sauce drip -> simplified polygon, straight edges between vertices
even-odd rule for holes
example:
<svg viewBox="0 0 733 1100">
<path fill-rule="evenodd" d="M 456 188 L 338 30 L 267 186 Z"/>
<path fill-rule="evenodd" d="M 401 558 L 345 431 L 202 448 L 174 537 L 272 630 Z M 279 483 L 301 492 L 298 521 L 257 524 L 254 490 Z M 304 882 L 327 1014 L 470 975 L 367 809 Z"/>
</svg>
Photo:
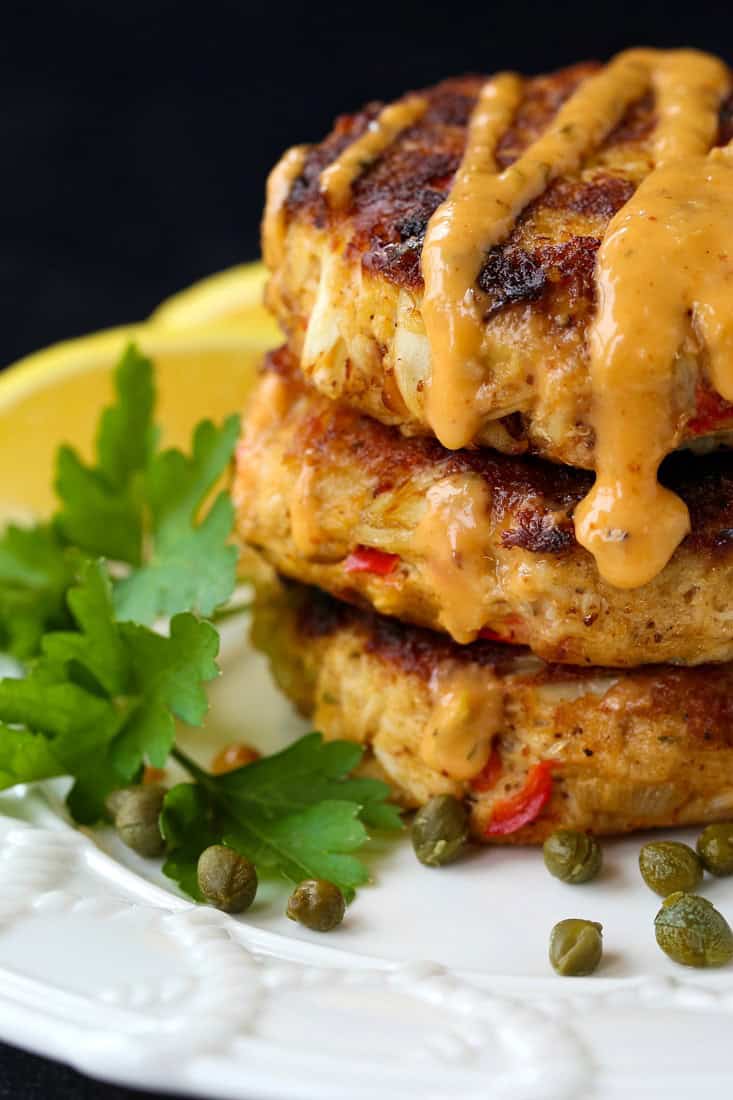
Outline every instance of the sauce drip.
<svg viewBox="0 0 733 1100">
<path fill-rule="evenodd" d="M 466 150 L 449 198 L 435 211 L 428 225 L 422 256 L 422 270 L 425 286 L 422 312 L 431 349 L 432 375 L 427 405 L 429 423 L 442 443 L 453 450 L 470 444 L 481 422 L 480 387 L 483 372 L 480 360 L 485 300 L 475 284 L 485 255 L 509 235 L 520 212 L 558 176 L 573 171 L 620 120 L 627 107 L 645 91 L 646 69 L 634 55 L 621 55 L 602 72 L 588 79 L 562 107 L 541 137 L 504 171 L 496 173 L 492 155 L 486 164 L 486 132 L 490 135 L 490 149 L 507 128 L 522 94 L 519 78 L 504 73 L 483 88 L 475 114 L 469 126 Z"/>
<path fill-rule="evenodd" d="M 469 125 L 465 152 L 451 192 L 429 221 L 421 262 L 425 288 L 422 312 L 431 351 L 432 373 L 426 411 L 432 429 L 447 448 L 469 445 L 491 405 L 482 406 L 482 387 L 486 374 L 482 353 L 486 300 L 476 283 L 485 256 L 508 236 L 521 212 L 557 177 L 577 170 L 622 118 L 628 108 L 651 88 L 655 94 L 658 123 L 653 148 L 655 167 L 626 206 L 612 220 L 597 259 L 599 308 L 589 334 L 592 418 L 596 436 L 597 484 L 575 512 L 577 539 L 595 556 L 601 576 L 618 587 L 631 588 L 646 583 L 662 569 L 690 526 L 684 503 L 657 483 L 658 462 L 677 445 L 680 425 L 674 402 L 675 370 L 685 340 L 693 337 L 705 345 L 711 382 L 725 399 L 733 398 L 733 150 L 708 151 L 716 135 L 719 104 L 730 86 L 726 67 L 715 58 L 695 51 L 630 50 L 613 59 L 603 71 L 585 81 L 565 103 L 542 135 L 509 167 L 498 173 L 493 153 L 521 98 L 521 82 L 512 74 L 502 74 L 485 84 Z"/>
<path fill-rule="evenodd" d="M 400 132 L 412 125 L 423 115 L 427 107 L 426 100 L 418 96 L 411 96 L 401 101 L 385 107 L 369 125 L 364 133 L 347 147 L 322 173 L 320 181 L 320 190 L 328 197 L 331 207 L 340 211 L 348 205 L 354 180 L 387 149 Z"/>
<path fill-rule="evenodd" d="M 427 491 L 427 508 L 414 533 L 411 548 L 421 562 L 421 568 L 430 585 L 440 596 L 441 609 L 439 622 L 457 642 L 466 643 L 474 640 L 483 625 L 484 613 L 479 595 L 485 582 L 488 553 L 487 536 L 491 498 L 487 485 L 477 474 L 445 477 Z"/>
<path fill-rule="evenodd" d="M 420 748 L 420 754 L 425 763 L 457 780 L 469 780 L 481 773 L 491 754 L 494 736 L 499 732 L 503 715 L 503 693 L 499 682 L 491 669 L 467 665 L 436 673 L 431 678 L 431 693 L 435 702 L 430 722 L 424 733 Z"/>
<path fill-rule="evenodd" d="M 294 182 L 301 175 L 305 162 L 308 146 L 301 145 L 290 148 L 282 157 L 269 174 L 266 186 L 266 202 L 262 225 L 262 248 L 264 261 L 271 270 L 278 266 L 284 258 L 285 230 L 285 216 L 284 206 Z"/>
<path fill-rule="evenodd" d="M 577 540 L 594 555 L 601 575 L 618 588 L 635 588 L 653 579 L 664 567 L 691 526 L 684 501 L 657 482 L 660 461 L 677 445 L 678 426 L 674 397 L 674 367 L 686 339 L 694 333 L 708 351 L 707 371 L 716 390 L 726 399 L 733 397 L 733 156 L 730 149 L 705 155 L 716 134 L 718 105 L 728 86 L 726 70 L 716 59 L 685 51 L 662 58 L 654 80 L 660 119 L 655 145 L 657 166 L 610 224 L 597 259 L 598 312 L 590 331 L 590 368 L 596 436 L 596 483 L 574 514 Z"/>
<path fill-rule="evenodd" d="M 317 468 L 309 463 L 307 459 L 303 461 L 289 501 L 289 508 L 292 540 L 297 554 L 309 562 L 333 562 L 343 560 L 349 552 L 348 533 L 348 524 L 345 525 L 344 537 L 331 534 L 324 530 L 322 514 L 326 508 L 319 495 L 321 481 Z"/>
<path fill-rule="evenodd" d="M 473 438 L 482 420 L 477 398 L 481 383 L 481 369 L 477 359 L 480 348 L 483 296 L 475 284 L 486 252 L 490 246 L 482 233 L 496 211 L 492 193 L 496 178 L 495 147 L 509 125 L 521 98 L 522 83 L 518 76 L 501 73 L 484 86 L 469 124 L 466 148 L 448 199 L 437 208 L 427 226 L 421 261 L 425 289 L 422 305 L 422 315 L 431 349 L 432 373 L 427 405 L 429 423 L 442 443 L 449 447 L 461 447 Z"/>
</svg>

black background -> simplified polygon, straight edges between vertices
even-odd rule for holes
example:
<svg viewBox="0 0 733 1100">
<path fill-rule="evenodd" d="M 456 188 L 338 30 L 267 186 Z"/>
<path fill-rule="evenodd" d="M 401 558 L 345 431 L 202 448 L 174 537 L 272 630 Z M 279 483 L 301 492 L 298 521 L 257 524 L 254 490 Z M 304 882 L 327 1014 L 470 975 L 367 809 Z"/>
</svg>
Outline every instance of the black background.
<svg viewBox="0 0 733 1100">
<path fill-rule="evenodd" d="M 285 4 L 276 0 L 200 0 L 196 5 L 177 0 L 93 0 L 39 5 L 31 0 L 2 0 L 0 20 L 0 365 L 57 339 L 144 317 L 162 297 L 211 272 L 256 255 L 263 188 L 267 170 L 287 144 L 323 136 L 334 114 L 373 98 L 386 98 L 451 73 L 513 67 L 532 73 L 588 57 L 604 57 L 628 44 L 697 45 L 733 56 L 733 18 L 729 3 L 616 2 L 442 0 L 442 4 L 385 2 Z"/>
<path fill-rule="evenodd" d="M 698 45 L 733 60 L 733 16 L 730 3 L 597 2 L 444 0 L 440 5 L 395 2 L 285 4 L 270 0 L 185 4 L 180 0 L 86 0 L 76 3 L 37 4 L 29 0 L 2 0 L 0 11 L 0 365 L 50 342 L 145 316 L 160 299 L 204 275 L 257 255 L 259 218 L 266 172 L 286 145 L 322 136 L 336 113 L 431 82 L 444 75 L 509 67 L 533 73 L 589 57 L 604 57 L 629 44 Z M 0 1046 L 0 1099 L 120 1100 L 132 1094 L 85 1081 L 74 1074 Z"/>
</svg>

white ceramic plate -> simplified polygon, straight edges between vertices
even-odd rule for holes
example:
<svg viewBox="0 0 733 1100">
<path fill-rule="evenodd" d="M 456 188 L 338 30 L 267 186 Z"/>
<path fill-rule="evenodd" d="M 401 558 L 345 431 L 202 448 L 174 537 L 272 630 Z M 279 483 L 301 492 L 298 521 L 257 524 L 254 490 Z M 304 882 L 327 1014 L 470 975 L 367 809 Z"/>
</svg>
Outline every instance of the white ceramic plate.
<svg viewBox="0 0 733 1100">
<path fill-rule="evenodd" d="M 286 887 L 265 886 L 246 919 L 235 919 L 180 898 L 155 865 L 133 856 L 107 830 L 86 834 L 71 828 L 64 816 L 59 783 L 0 796 L 0 1037 L 99 1077 L 140 1087 L 233 1100 L 431 1099 L 456 1095 L 468 1100 L 602 1100 L 730 1094 L 733 967 L 715 972 L 686 971 L 667 960 L 655 945 L 652 922 L 659 900 L 640 882 L 636 862 L 640 839 L 606 844 L 604 876 L 591 886 L 568 887 L 548 876 L 537 851 L 485 850 L 453 867 L 430 871 L 417 864 L 406 839 L 374 855 L 375 885 L 362 890 L 340 929 L 326 936 L 308 932 L 284 918 Z M 272 750 L 305 728 L 273 689 L 262 660 L 247 648 L 242 623 L 230 625 L 222 679 L 213 687 L 210 729 L 186 742 L 207 762 L 215 746 L 238 738 Z M 570 916 L 590 917 L 604 923 L 605 961 L 592 979 L 554 977 L 546 958 L 548 934 L 555 921 Z M 705 893 L 732 917 L 733 882 L 706 880 Z"/>
</svg>

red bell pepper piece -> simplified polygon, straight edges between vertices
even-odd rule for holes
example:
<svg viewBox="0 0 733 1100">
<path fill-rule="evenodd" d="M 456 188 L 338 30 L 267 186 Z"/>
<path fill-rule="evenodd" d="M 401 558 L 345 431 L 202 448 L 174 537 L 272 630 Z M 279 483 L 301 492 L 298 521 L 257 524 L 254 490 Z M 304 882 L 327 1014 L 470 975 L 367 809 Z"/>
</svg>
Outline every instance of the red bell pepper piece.
<svg viewBox="0 0 733 1100">
<path fill-rule="evenodd" d="M 505 617 L 503 624 L 505 633 L 501 633 L 489 627 L 483 627 L 478 633 L 478 638 L 480 639 L 512 644 L 516 635 L 513 628 L 522 625 L 522 617 L 516 614 L 510 614 Z"/>
<path fill-rule="evenodd" d="M 501 758 L 497 749 L 493 746 L 492 751 L 486 764 L 482 770 L 471 782 L 471 786 L 474 791 L 481 793 L 491 790 L 496 784 L 502 773 L 502 765 Z"/>
<path fill-rule="evenodd" d="M 511 643 L 511 636 L 508 637 L 500 634 L 488 627 L 484 627 L 478 632 L 478 639 L 503 643 Z"/>
<path fill-rule="evenodd" d="M 393 554 L 377 549 L 362 546 L 358 546 L 354 551 L 349 554 L 344 563 L 344 569 L 346 573 L 367 572 L 382 576 L 388 576 L 396 569 L 400 559 L 399 555 Z"/>
<path fill-rule="evenodd" d="M 496 803 L 493 810 L 492 817 L 486 829 L 486 836 L 499 836 L 512 834 L 536 819 L 552 796 L 552 776 L 553 762 L 542 761 L 529 769 L 524 787 L 517 793 Z"/>
<path fill-rule="evenodd" d="M 733 405 L 714 391 L 698 385 L 696 392 L 696 415 L 690 419 L 687 426 L 689 432 L 694 435 L 701 435 L 712 431 L 724 424 L 733 420 Z"/>
</svg>

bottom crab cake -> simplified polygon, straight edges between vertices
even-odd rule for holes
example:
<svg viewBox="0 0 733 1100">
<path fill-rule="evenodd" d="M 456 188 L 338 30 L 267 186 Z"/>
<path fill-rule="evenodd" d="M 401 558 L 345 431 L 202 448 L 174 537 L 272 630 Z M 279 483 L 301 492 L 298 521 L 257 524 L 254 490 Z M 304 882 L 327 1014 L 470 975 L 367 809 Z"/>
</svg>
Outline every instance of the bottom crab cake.
<svg viewBox="0 0 733 1100">
<path fill-rule="evenodd" d="M 445 792 L 469 798 L 473 833 L 479 840 L 537 844 L 559 826 L 606 834 L 730 819 L 733 812 L 733 664 L 688 668 L 660 665 L 629 670 L 580 668 L 545 663 L 522 647 L 486 641 L 461 646 L 442 635 L 349 606 L 308 587 L 290 584 L 257 603 L 252 630 L 254 645 L 267 654 L 276 680 L 289 697 L 326 737 L 358 741 L 367 747 L 366 767 L 388 780 L 402 804 L 413 808 Z"/>
<path fill-rule="evenodd" d="M 602 581 L 591 555 L 575 541 L 572 512 L 592 483 L 592 474 L 533 459 L 495 454 L 488 450 L 451 452 L 429 439 L 409 438 L 303 386 L 287 354 L 270 355 L 261 383 L 254 395 L 238 452 L 233 490 L 240 543 L 257 549 L 278 572 L 379 612 L 450 634 L 457 642 L 468 643 L 480 635 L 526 645 L 545 660 L 573 664 L 622 666 L 667 662 L 693 665 L 733 658 L 733 454 L 724 452 L 697 457 L 675 456 L 662 468 L 666 484 L 684 497 L 693 528 L 659 576 L 631 593 Z"/>
</svg>

